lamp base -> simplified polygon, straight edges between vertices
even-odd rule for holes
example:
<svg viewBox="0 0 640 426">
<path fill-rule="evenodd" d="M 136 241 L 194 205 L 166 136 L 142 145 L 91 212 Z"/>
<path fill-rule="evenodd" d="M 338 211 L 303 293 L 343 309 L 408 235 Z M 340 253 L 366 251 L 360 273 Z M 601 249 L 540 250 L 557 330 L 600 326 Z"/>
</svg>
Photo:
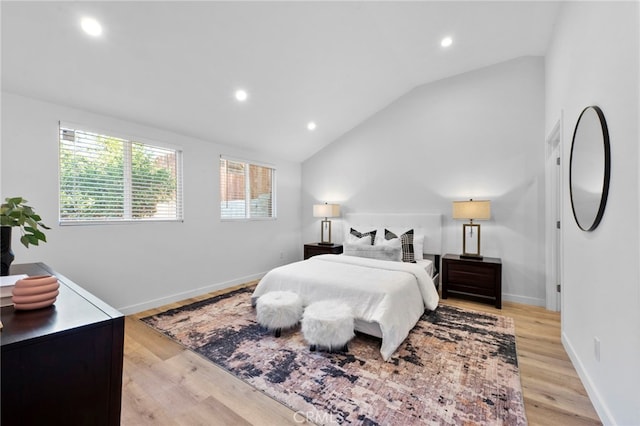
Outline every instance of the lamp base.
<svg viewBox="0 0 640 426">
<path fill-rule="evenodd" d="M 326 219 L 321 221 L 321 240 L 320 245 L 332 245 L 331 240 L 331 221 L 326 218 L 324 218 Z"/>
<path fill-rule="evenodd" d="M 328 246 L 332 246 L 335 244 L 331 242 L 319 242 L 318 245 Z"/>
<path fill-rule="evenodd" d="M 482 255 L 470 254 L 461 254 L 458 256 L 462 259 L 479 260 L 483 260 L 483 256 Z"/>
</svg>

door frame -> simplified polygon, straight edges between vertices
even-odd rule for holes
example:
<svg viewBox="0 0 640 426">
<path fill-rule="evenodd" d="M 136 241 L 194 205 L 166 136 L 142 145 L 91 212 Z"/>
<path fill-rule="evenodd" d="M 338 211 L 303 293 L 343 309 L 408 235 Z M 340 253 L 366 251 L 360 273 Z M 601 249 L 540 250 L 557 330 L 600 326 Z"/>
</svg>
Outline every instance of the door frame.
<svg viewBox="0 0 640 426">
<path fill-rule="evenodd" d="M 546 260 L 545 264 L 546 274 L 545 286 L 546 302 L 546 308 L 553 311 L 561 311 L 562 305 L 562 293 L 557 288 L 563 284 L 563 236 L 562 228 L 565 224 L 563 222 L 563 179 L 564 175 L 562 111 L 560 117 L 545 140 L 545 232 Z"/>
</svg>

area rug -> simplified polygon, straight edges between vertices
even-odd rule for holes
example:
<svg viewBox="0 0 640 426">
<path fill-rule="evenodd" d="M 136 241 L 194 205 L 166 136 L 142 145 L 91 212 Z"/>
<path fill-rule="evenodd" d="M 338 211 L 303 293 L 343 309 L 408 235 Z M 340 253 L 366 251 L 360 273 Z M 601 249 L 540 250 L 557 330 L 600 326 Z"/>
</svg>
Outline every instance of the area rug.
<svg viewBox="0 0 640 426">
<path fill-rule="evenodd" d="M 248 287 L 141 319 L 147 324 L 215 363 L 293 410 L 294 420 L 306 420 L 319 424 L 366 425 L 407 425 L 422 424 L 447 425 L 484 424 L 526 425 L 526 421 L 517 361 L 513 319 L 506 317 L 441 305 L 433 312 L 425 313 L 406 340 L 387 363 L 381 359 L 379 339 L 359 334 L 349 344 L 348 353 L 310 352 L 298 327 L 284 332 L 278 339 L 255 322 L 256 314 L 249 299 L 254 287 Z"/>
</svg>

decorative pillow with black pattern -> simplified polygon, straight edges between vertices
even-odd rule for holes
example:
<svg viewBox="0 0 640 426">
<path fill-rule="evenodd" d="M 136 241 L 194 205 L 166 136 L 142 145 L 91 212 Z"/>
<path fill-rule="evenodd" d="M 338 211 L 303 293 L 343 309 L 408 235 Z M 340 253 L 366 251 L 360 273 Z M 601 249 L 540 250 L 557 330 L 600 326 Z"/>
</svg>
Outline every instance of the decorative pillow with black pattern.
<svg viewBox="0 0 640 426">
<path fill-rule="evenodd" d="M 412 229 L 399 236 L 401 242 L 402 248 L 402 262 L 416 263 L 414 249 L 414 230 Z M 390 240 L 399 237 L 394 233 L 385 228 L 385 239 Z"/>
<path fill-rule="evenodd" d="M 365 233 L 362 233 L 352 228 L 350 230 L 350 234 L 358 238 L 363 238 L 367 236 L 369 236 L 371 240 L 371 245 L 374 245 L 376 233 L 377 233 L 377 230 L 373 230 Z"/>
</svg>

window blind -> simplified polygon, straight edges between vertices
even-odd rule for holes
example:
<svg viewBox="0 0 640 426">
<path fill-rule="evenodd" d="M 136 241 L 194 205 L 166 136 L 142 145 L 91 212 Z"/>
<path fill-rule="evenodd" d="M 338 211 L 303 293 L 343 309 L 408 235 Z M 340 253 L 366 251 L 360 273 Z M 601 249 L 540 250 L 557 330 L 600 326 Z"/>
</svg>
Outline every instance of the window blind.
<svg viewBox="0 0 640 426">
<path fill-rule="evenodd" d="M 135 221 L 183 220 L 181 151 L 79 129 L 61 124 L 59 137 L 60 201 L 60 224 Z"/>
<path fill-rule="evenodd" d="M 220 157 L 220 183 L 221 219 L 248 219 L 275 218 L 275 169 L 271 167 Z"/>
</svg>

